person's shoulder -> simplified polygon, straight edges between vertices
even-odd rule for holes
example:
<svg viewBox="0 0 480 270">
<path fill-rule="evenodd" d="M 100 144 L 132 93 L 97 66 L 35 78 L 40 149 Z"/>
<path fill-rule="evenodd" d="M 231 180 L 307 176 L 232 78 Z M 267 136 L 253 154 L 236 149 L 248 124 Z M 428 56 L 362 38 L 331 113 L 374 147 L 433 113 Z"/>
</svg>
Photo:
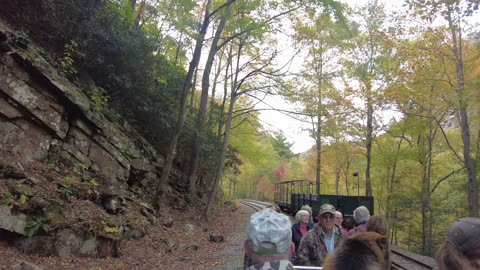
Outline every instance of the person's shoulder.
<svg viewBox="0 0 480 270">
<path fill-rule="evenodd" d="M 310 240 L 315 238 L 315 233 L 313 229 L 308 231 L 302 236 L 302 241 L 308 242 L 312 241 L 313 240 Z"/>
<path fill-rule="evenodd" d="M 266 262 L 250 266 L 247 270 L 294 270 L 294 267 L 292 263 L 288 260 L 282 260 L 278 261 Z"/>
<path fill-rule="evenodd" d="M 336 226 L 335 228 L 335 232 L 339 237 L 340 238 L 348 237 L 348 234 L 341 229 L 340 227 Z"/>
<path fill-rule="evenodd" d="M 315 225 L 312 229 L 309 230 L 303 235 L 302 239 L 305 238 L 309 239 L 314 238 L 316 238 L 318 234 L 318 236 L 322 235 L 322 230 L 320 226 Z"/>
</svg>

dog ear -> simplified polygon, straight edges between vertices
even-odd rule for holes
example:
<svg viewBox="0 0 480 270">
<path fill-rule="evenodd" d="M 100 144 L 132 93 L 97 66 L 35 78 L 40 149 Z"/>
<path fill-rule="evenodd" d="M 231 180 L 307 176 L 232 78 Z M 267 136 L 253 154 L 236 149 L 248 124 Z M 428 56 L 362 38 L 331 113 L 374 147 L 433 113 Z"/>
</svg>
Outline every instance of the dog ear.
<svg viewBox="0 0 480 270">
<path fill-rule="evenodd" d="M 383 236 L 382 237 L 377 239 L 377 243 L 381 250 L 383 254 L 385 262 L 389 268 L 391 264 L 390 251 L 390 245 L 387 237 Z"/>
<path fill-rule="evenodd" d="M 389 249 L 389 245 L 388 240 L 387 238 L 383 236 L 383 237 L 378 238 L 377 241 L 378 246 L 383 250 L 387 250 Z"/>
</svg>

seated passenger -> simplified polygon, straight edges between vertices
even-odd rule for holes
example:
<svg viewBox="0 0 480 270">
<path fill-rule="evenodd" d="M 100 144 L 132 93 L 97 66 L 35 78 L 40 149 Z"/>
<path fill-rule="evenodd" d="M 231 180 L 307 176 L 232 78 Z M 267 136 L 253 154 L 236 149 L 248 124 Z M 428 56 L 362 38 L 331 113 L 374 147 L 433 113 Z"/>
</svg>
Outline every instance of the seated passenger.
<svg viewBox="0 0 480 270">
<path fill-rule="evenodd" d="M 253 214 L 250 219 L 247 230 L 247 239 L 244 243 L 245 254 L 244 269 L 253 270 L 268 270 L 272 269 L 281 270 L 294 270 L 293 266 L 289 260 L 294 251 L 294 246 L 291 240 L 292 236 L 291 223 L 288 217 L 269 208 L 266 208 L 261 211 Z"/>
<path fill-rule="evenodd" d="M 368 221 L 370 217 L 369 210 L 364 206 L 360 206 L 355 209 L 353 214 L 355 222 L 356 222 L 357 226 L 350 230 L 348 233 L 349 236 L 359 231 L 361 231 L 365 232 L 366 230 L 366 224 Z"/>
<path fill-rule="evenodd" d="M 341 212 L 340 211 L 336 211 L 335 214 L 335 222 L 338 227 L 343 231 L 346 233 L 348 233 L 348 229 L 347 229 L 342 225 L 343 223 L 343 216 Z"/>
<path fill-rule="evenodd" d="M 355 226 L 355 222 L 352 216 L 347 216 L 343 219 L 342 226 L 348 231 L 354 228 Z M 348 235 L 348 232 L 347 233 Z"/>
<path fill-rule="evenodd" d="M 303 205 L 301 209 L 301 210 L 305 210 L 309 212 L 309 226 L 313 228 L 314 224 L 315 226 L 315 221 L 314 223 L 312 216 L 313 211 L 311 207 L 308 205 Z"/>
<path fill-rule="evenodd" d="M 375 216 L 370 217 L 366 225 L 366 231 L 371 231 L 376 232 L 384 236 L 387 236 L 388 232 L 388 227 L 389 229 L 388 223 L 385 217 L 383 216 L 377 215 L 373 215 Z"/>
<path fill-rule="evenodd" d="M 293 225 L 292 228 L 292 240 L 295 245 L 295 254 L 297 254 L 299 245 L 302 238 L 306 233 L 308 231 L 313 228 L 313 226 L 309 226 L 309 222 L 310 216 L 307 210 L 299 210 L 296 215 L 295 218 L 298 222 Z"/>
<path fill-rule="evenodd" d="M 335 207 L 329 204 L 325 204 L 320 207 L 319 214 L 319 220 L 317 224 L 315 224 L 314 228 L 307 232 L 301 239 L 296 260 L 296 264 L 300 265 L 315 266 L 322 266 L 327 255 L 327 253 L 331 253 L 339 243 L 341 239 L 347 237 L 346 233 L 344 232 L 335 225 Z"/>
<path fill-rule="evenodd" d="M 439 270 L 449 270 L 456 269 L 469 270 L 480 269 L 480 218 L 472 217 L 466 217 L 460 219 L 451 226 L 448 230 L 446 240 L 436 253 L 436 260 Z"/>
<path fill-rule="evenodd" d="M 386 237 L 374 232 L 365 232 L 356 234 L 344 240 L 340 243 L 339 247 L 335 249 L 334 253 L 330 253 L 327 257 L 323 266 L 323 270 L 387 270 L 391 268 L 391 259 L 389 242 Z"/>
</svg>

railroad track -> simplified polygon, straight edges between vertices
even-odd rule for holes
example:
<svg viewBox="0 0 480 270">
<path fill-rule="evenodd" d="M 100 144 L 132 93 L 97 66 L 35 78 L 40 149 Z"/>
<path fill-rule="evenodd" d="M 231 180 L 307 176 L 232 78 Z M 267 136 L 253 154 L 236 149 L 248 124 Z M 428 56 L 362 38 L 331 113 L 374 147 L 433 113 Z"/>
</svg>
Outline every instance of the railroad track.
<svg viewBox="0 0 480 270">
<path fill-rule="evenodd" d="M 252 200 L 244 199 L 240 199 L 240 202 L 244 205 L 249 207 L 256 211 L 260 211 L 266 207 L 272 204 L 270 203 L 264 202 Z"/>
<path fill-rule="evenodd" d="M 424 256 L 405 250 L 399 248 L 394 246 L 391 251 L 392 265 L 392 269 L 397 270 L 429 270 L 438 269 L 435 260 L 432 258 Z"/>
</svg>

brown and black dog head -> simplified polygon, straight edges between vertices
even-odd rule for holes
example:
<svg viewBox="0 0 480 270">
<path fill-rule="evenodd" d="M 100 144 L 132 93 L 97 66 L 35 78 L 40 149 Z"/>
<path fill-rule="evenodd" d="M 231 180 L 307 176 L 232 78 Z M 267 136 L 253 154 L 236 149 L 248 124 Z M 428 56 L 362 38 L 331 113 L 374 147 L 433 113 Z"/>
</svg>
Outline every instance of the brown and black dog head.
<svg viewBox="0 0 480 270">
<path fill-rule="evenodd" d="M 330 253 L 327 257 L 323 266 L 323 270 L 388 270 L 391 268 L 390 247 L 388 239 L 380 234 L 373 232 L 362 232 L 353 235 L 343 240 L 333 253 Z"/>
</svg>

